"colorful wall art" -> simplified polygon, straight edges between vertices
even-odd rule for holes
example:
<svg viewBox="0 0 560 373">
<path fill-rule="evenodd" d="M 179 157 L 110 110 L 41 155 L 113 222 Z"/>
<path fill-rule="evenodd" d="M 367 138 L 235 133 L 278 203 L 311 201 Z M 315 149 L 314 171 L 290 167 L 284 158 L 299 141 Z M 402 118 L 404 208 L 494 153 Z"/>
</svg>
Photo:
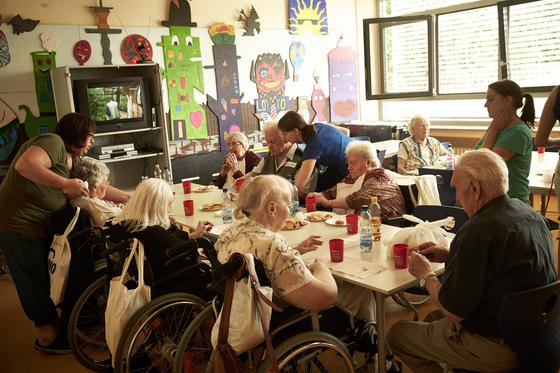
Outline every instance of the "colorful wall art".
<svg viewBox="0 0 560 373">
<path fill-rule="evenodd" d="M 121 56 L 126 64 L 134 64 L 148 62 L 152 60 L 153 54 L 151 43 L 144 36 L 137 34 L 131 34 L 124 38 L 121 44 Z"/>
<path fill-rule="evenodd" d="M 86 28 L 85 31 L 87 33 L 94 33 L 101 34 L 101 44 L 103 52 L 104 64 L 107 65 L 112 65 L 112 53 L 110 49 L 110 40 L 108 36 L 110 34 L 120 34 L 122 31 L 122 29 L 110 28 L 107 22 L 107 19 L 112 8 L 103 6 L 102 0 L 99 0 L 99 6 L 91 6 L 89 7 L 96 16 L 98 20 L 98 28 L 94 29 Z"/>
<path fill-rule="evenodd" d="M 39 51 L 31 53 L 33 61 L 35 80 L 37 102 L 39 109 L 39 116 L 37 117 L 32 114 L 30 109 L 24 105 L 19 108 L 26 111 L 25 128 L 27 134 L 30 138 L 42 133 L 50 132 L 54 131 L 57 122 L 56 117 L 56 112 L 50 71 L 56 67 L 56 52 Z"/>
<path fill-rule="evenodd" d="M 285 88 L 285 82 L 289 77 L 289 72 L 287 62 L 277 53 L 265 53 L 258 56 L 256 60 L 252 61 L 250 78 L 256 85 L 259 99 L 255 100 L 255 111 L 260 119 L 265 122 L 276 118 L 279 111 L 289 110 L 289 97 L 284 96 Z"/>
<path fill-rule="evenodd" d="M 329 89 L 331 122 L 340 122 L 358 119 L 358 103 L 357 80 L 357 56 L 355 51 L 348 47 L 338 47 L 328 52 L 329 70 Z"/>
<path fill-rule="evenodd" d="M 247 15 L 243 9 L 242 9 L 238 18 L 237 17 L 237 21 L 245 22 L 245 31 L 242 36 L 254 36 L 254 31 L 257 31 L 257 33 L 260 33 L 260 22 L 258 22 L 259 17 L 257 12 L 253 6 L 251 6 L 251 9 Z"/>
<path fill-rule="evenodd" d="M 289 30 L 290 34 L 303 34 L 326 35 L 328 34 L 328 26 L 327 15 L 326 0 L 289 0 Z"/>
<path fill-rule="evenodd" d="M 9 160 L 13 154 L 17 144 L 20 125 L 18 117 L 12 109 L 7 103 L 0 99 L 0 164 L 9 164 Z M 19 134 L 20 138 L 21 134 Z"/>
<path fill-rule="evenodd" d="M 311 123 L 320 122 L 326 122 L 328 121 L 324 114 L 325 104 L 325 96 L 324 92 L 319 83 L 319 75 L 314 75 L 314 89 L 311 95 L 311 106 L 315 112 L 315 116 L 311 119 Z"/>
<path fill-rule="evenodd" d="M 9 46 L 7 38 L 4 32 L 0 30 L 0 68 L 6 66 L 10 63 L 11 57 L 9 50 Z"/>
<path fill-rule="evenodd" d="M 299 78 L 299 73 L 302 65 L 303 65 L 305 57 L 305 45 L 299 41 L 295 41 L 290 44 L 289 53 L 289 58 L 294 70 L 293 79 L 294 82 L 297 82 Z"/>
<path fill-rule="evenodd" d="M 227 154 L 227 140 L 226 138 L 229 133 L 243 131 L 241 111 L 240 105 L 243 94 L 240 94 L 238 69 L 237 60 L 238 58 L 235 43 L 235 34 L 233 26 L 222 23 L 218 23 L 211 26 L 208 32 L 214 44 L 212 48 L 214 61 L 214 65 L 204 67 L 214 69 L 216 78 L 217 99 L 207 95 L 207 104 L 211 111 L 217 116 L 218 122 L 220 146 L 222 152 Z"/>
</svg>

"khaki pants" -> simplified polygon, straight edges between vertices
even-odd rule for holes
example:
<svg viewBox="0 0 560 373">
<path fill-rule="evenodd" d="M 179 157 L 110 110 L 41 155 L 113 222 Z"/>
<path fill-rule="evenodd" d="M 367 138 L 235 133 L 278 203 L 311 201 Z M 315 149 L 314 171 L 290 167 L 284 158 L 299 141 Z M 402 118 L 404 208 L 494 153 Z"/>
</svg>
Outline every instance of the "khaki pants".
<svg viewBox="0 0 560 373">
<path fill-rule="evenodd" d="M 506 345 L 480 335 L 468 332 L 461 328 L 461 324 L 455 324 L 446 317 L 436 321 L 428 322 L 400 321 L 391 328 L 387 338 L 388 343 L 393 353 L 398 356 L 415 372 L 443 372 L 443 367 L 438 363 L 445 363 L 454 368 L 486 372 L 504 372 L 514 369 L 517 365 L 517 358 L 514 352 Z"/>
</svg>

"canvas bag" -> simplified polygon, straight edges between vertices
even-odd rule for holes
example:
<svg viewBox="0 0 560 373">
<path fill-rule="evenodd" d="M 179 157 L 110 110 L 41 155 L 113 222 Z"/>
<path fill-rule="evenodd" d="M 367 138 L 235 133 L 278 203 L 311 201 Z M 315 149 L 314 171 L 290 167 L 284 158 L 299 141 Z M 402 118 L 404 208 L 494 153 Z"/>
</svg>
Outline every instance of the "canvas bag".
<svg viewBox="0 0 560 373">
<path fill-rule="evenodd" d="M 114 360 L 119 341 L 126 324 L 136 311 L 151 301 L 150 287 L 144 284 L 144 247 L 142 243 L 134 238 L 132 249 L 123 266 L 121 275 L 113 278 L 110 282 L 105 317 L 105 335 L 108 347 L 113 357 L 113 367 L 114 365 Z M 134 256 L 138 272 L 137 287 L 129 290 L 125 284 L 130 278 L 127 271 Z"/>
<path fill-rule="evenodd" d="M 68 237 L 74 228 L 80 213 L 80 208 L 76 206 L 76 211 L 74 216 L 66 228 L 62 235 L 54 235 L 52 242 L 49 249 L 47 261 L 50 280 L 50 297 L 56 306 L 60 305 L 64 297 L 67 282 L 69 274 L 72 253 Z"/>
</svg>

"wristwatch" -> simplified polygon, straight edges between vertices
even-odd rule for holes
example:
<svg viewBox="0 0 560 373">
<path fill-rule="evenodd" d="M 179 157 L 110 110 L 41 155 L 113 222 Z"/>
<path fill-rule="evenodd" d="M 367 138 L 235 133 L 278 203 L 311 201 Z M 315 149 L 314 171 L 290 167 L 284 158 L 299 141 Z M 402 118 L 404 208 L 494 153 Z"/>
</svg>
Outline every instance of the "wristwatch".
<svg viewBox="0 0 560 373">
<path fill-rule="evenodd" d="M 435 273 L 431 271 L 426 274 L 421 278 L 420 277 L 419 283 L 420 287 L 425 288 L 426 283 L 429 277 L 433 276 L 437 276 L 436 275 Z"/>
</svg>

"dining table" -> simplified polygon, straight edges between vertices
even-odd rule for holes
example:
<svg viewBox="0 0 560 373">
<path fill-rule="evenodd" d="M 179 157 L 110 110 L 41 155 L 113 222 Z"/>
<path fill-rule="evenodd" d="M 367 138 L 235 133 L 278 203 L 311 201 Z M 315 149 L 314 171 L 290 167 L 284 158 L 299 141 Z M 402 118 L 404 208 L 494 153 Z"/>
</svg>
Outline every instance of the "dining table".
<svg viewBox="0 0 560 373">
<path fill-rule="evenodd" d="M 303 220 L 305 225 L 297 229 L 278 231 L 291 245 L 295 245 L 312 235 L 320 235 L 323 242 L 315 251 L 308 252 L 302 255 L 305 262 L 310 265 L 317 257 L 323 260 L 335 278 L 373 291 L 375 300 L 376 318 L 379 356 L 386 357 L 386 331 L 385 308 L 386 299 L 397 292 L 417 284 L 417 279 L 409 273 L 407 269 L 397 269 L 394 265 L 391 250 L 385 243 L 403 228 L 382 224 L 381 229 L 381 241 L 375 241 L 371 252 L 361 252 L 359 242 L 359 234 L 348 234 L 346 224 L 340 224 L 345 220 L 345 216 L 338 216 L 331 213 L 330 219 L 324 220 L 322 214 L 327 212 L 306 213 L 304 207 L 295 217 Z M 213 211 L 205 211 L 204 207 L 210 207 L 214 204 L 221 203 L 223 191 L 214 186 L 209 187 L 193 184 L 191 194 L 184 194 L 181 183 L 173 186 L 175 197 L 172 208 L 174 218 L 177 222 L 195 228 L 199 220 L 208 220 L 214 224 L 210 234 L 219 236 L 229 224 L 222 223 L 221 210 Z M 340 238 L 344 241 L 343 261 L 338 263 L 330 262 L 329 239 Z M 183 200 L 192 199 L 194 204 L 194 214 L 186 217 L 183 206 Z M 432 268 L 438 275 L 444 271 L 444 263 L 432 263 Z M 379 372 L 386 372 L 386 364 L 378 364 Z M 306 219 L 313 215 L 321 217 L 318 221 L 310 221 Z M 235 193 L 231 194 L 235 202 Z"/>
<path fill-rule="evenodd" d="M 533 206 L 533 195 L 538 194 L 541 196 L 539 209 L 542 215 L 545 215 L 548 205 L 548 196 L 556 195 L 553 180 L 554 173 L 559 157 L 559 152 L 547 152 L 539 153 L 533 150 L 532 155 L 529 177 L 530 201 Z"/>
</svg>

